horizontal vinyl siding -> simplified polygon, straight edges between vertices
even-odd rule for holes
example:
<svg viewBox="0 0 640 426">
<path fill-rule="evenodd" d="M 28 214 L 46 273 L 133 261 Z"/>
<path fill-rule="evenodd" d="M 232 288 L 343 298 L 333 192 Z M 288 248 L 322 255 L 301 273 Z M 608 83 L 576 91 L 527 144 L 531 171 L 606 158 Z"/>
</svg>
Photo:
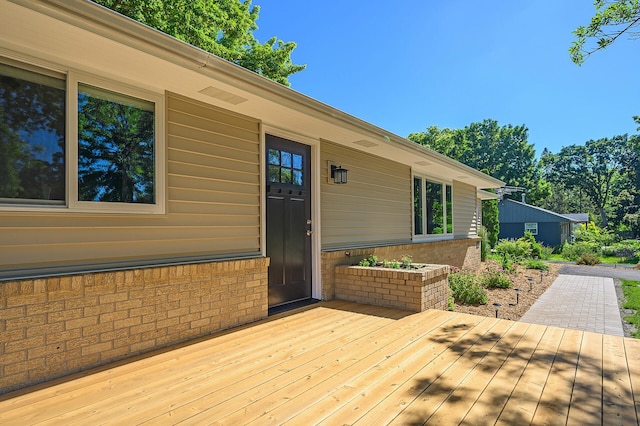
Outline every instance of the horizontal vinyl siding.
<svg viewBox="0 0 640 426">
<path fill-rule="evenodd" d="M 409 167 L 378 157 L 323 141 L 321 147 L 321 195 L 322 245 L 323 249 L 369 245 L 391 242 L 406 242 L 411 240 L 411 172 Z M 329 161 L 348 169 L 348 183 L 343 185 L 329 184 Z"/>
<path fill-rule="evenodd" d="M 475 187 L 454 180 L 453 185 L 453 214 L 454 238 L 465 238 L 477 236 L 478 217 L 477 216 L 477 191 Z"/>
<path fill-rule="evenodd" d="M 169 95 L 167 99 L 167 149 L 166 153 L 167 175 L 167 215 L 78 213 L 67 210 L 46 213 L 0 212 L 0 276 L 9 275 L 11 270 L 50 268 L 77 270 L 83 265 L 113 265 L 138 260 L 163 259 L 216 258 L 243 255 L 257 255 L 260 251 L 260 126 L 258 121 L 244 117 L 177 96 Z"/>
</svg>

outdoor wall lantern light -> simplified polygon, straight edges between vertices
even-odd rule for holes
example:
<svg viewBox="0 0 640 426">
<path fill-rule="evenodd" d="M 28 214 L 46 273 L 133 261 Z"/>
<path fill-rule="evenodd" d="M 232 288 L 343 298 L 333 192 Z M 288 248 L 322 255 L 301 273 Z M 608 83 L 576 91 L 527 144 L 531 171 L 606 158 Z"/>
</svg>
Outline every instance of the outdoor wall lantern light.
<svg viewBox="0 0 640 426">
<path fill-rule="evenodd" d="M 347 175 L 348 169 L 345 169 L 338 165 L 331 164 L 330 174 L 332 179 L 333 179 L 334 184 L 346 184 L 347 182 Z"/>
</svg>

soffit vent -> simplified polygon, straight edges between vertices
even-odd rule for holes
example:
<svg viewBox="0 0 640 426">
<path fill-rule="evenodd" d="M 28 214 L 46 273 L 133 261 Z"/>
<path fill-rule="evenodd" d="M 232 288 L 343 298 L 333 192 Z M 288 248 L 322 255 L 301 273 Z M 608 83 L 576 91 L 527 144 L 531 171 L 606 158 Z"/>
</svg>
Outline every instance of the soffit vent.
<svg viewBox="0 0 640 426">
<path fill-rule="evenodd" d="M 247 101 L 248 99 L 242 97 L 212 86 L 210 86 L 198 91 L 203 94 L 223 101 L 231 104 L 236 105 Z"/>
<path fill-rule="evenodd" d="M 379 144 L 366 140 L 360 140 L 352 142 L 354 143 L 354 144 L 369 148 L 369 147 L 373 147 L 378 145 Z"/>
</svg>

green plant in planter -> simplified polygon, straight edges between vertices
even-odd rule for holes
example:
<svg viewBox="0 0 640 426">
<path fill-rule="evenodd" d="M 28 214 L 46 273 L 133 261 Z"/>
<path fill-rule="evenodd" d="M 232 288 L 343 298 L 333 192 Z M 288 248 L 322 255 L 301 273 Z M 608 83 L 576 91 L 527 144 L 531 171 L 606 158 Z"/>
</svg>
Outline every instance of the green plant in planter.
<svg viewBox="0 0 640 426">
<path fill-rule="evenodd" d="M 362 266 L 367 267 L 377 266 L 378 261 L 378 257 L 375 255 L 369 255 L 368 257 L 362 260 L 358 263 L 358 266 Z"/>
<path fill-rule="evenodd" d="M 395 269 L 399 269 L 401 265 L 398 261 L 394 259 L 389 261 L 390 260 L 385 259 L 384 261 L 383 259 L 383 267 L 388 268 Z"/>
<path fill-rule="evenodd" d="M 412 256 L 408 255 L 404 255 L 401 259 L 402 267 L 407 269 L 410 268 L 412 261 Z"/>
</svg>

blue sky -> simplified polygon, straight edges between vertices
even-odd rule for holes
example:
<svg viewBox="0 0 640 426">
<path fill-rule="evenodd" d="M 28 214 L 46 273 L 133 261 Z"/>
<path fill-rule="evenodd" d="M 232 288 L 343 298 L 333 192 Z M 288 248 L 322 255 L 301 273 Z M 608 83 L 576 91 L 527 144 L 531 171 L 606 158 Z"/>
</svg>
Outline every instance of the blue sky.
<svg viewBox="0 0 640 426">
<path fill-rule="evenodd" d="M 577 26 L 588 23 L 595 11 L 592 0 L 415 0 L 397 1 L 307 0 L 253 0 L 261 9 L 256 36 L 262 43 L 272 36 L 299 44 L 292 57 L 295 64 L 307 64 L 307 69 L 289 78 L 293 89 L 401 136 L 425 130 L 430 125 L 457 129 L 489 117 L 501 124 L 526 125 L 538 156 L 545 147 L 556 153 L 563 146 L 626 133 L 638 133 L 631 116 L 640 114 L 640 40 L 620 39 L 607 49 L 591 56 L 581 68 L 569 61 L 568 49 L 574 38 L 572 32 Z"/>
</svg>

